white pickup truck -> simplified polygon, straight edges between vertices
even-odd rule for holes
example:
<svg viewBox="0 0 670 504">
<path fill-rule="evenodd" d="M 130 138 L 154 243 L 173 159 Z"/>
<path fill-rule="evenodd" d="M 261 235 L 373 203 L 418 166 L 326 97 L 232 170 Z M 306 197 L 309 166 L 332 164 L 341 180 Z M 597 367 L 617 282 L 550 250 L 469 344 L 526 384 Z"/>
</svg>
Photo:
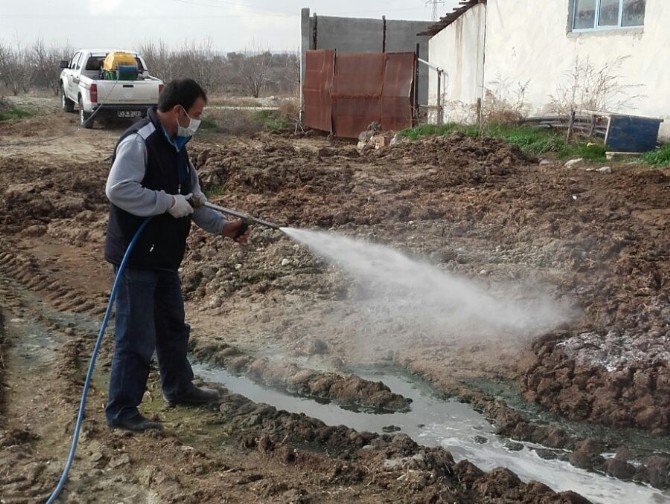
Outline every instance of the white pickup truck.
<svg viewBox="0 0 670 504">
<path fill-rule="evenodd" d="M 113 80 L 103 79 L 101 68 L 104 60 L 111 50 L 82 49 L 76 52 L 71 59 L 61 61 L 60 88 L 62 109 L 73 114 L 76 105 L 78 107 L 81 127 L 91 128 L 96 117 L 130 118 L 145 117 L 148 108 L 157 104 L 159 94 L 163 87 L 163 81 L 149 75 L 146 64 L 142 57 L 134 51 L 122 51 L 135 56 L 138 72 L 136 80 Z"/>
</svg>

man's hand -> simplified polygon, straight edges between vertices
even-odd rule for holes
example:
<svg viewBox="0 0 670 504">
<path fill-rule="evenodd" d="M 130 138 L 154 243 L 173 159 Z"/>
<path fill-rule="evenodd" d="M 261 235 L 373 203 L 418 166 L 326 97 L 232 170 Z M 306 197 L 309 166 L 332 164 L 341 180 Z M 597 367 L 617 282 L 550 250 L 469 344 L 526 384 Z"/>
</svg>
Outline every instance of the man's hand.
<svg viewBox="0 0 670 504">
<path fill-rule="evenodd" d="M 204 205 L 207 201 L 206 197 L 201 193 L 197 193 L 192 196 L 191 201 L 192 201 L 195 208 L 199 208 L 204 206 Z"/>
<path fill-rule="evenodd" d="M 223 227 L 222 233 L 221 233 L 223 237 L 229 237 L 234 240 L 234 241 L 243 245 L 247 243 L 250 231 L 248 227 L 243 234 L 239 234 L 241 230 L 245 224 L 242 219 L 239 219 L 228 223 Z"/>
<path fill-rule="evenodd" d="M 183 195 L 179 194 L 175 195 L 172 195 L 173 199 L 173 205 L 167 210 L 174 218 L 180 218 L 193 214 L 194 209 L 188 201 L 188 199 L 193 195 L 190 193 L 187 195 Z"/>
</svg>

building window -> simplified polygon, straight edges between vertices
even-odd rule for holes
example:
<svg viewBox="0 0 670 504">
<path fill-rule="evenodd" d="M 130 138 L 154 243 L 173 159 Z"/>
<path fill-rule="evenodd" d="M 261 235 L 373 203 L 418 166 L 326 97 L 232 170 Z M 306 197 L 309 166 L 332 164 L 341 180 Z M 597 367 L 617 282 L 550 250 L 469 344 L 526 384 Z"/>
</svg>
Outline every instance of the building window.
<svg viewBox="0 0 670 504">
<path fill-rule="evenodd" d="M 646 0 L 574 0 L 574 15 L 572 23 L 573 30 L 578 31 L 624 28 L 631 27 L 639 27 L 644 25 L 645 8 Z"/>
</svg>

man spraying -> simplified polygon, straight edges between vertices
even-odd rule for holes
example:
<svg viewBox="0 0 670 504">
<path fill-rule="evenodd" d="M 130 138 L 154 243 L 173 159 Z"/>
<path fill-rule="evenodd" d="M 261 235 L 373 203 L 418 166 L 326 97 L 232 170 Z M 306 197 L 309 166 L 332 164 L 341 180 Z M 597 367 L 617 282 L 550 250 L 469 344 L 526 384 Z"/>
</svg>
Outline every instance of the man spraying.
<svg viewBox="0 0 670 504">
<path fill-rule="evenodd" d="M 163 396 L 171 404 L 203 404 L 216 401 L 219 397 L 218 391 L 195 387 L 192 381 L 194 376 L 187 355 L 190 327 L 186 323 L 178 269 L 183 258 L 192 221 L 205 231 L 231 238 L 242 244 L 246 243 L 248 231 L 240 235 L 245 226 L 242 220 L 228 222 L 220 213 L 201 205 L 191 206 L 189 199 L 205 202 L 196 172 L 188 156 L 186 145 L 198 128 L 207 97 L 203 89 L 193 79 L 177 79 L 166 85 L 159 97 L 158 107 L 149 110 L 147 117 L 124 132 L 117 144 L 106 186 L 106 194 L 111 203 L 104 256 L 117 270 L 129 244 L 142 222 L 149 217 L 153 217 L 138 239 L 123 273 L 116 302 L 115 345 L 110 380 L 109 397 L 105 412 L 108 426 L 133 431 L 163 428 L 160 423 L 145 418 L 138 409 L 145 391 L 153 352 L 157 353 Z"/>
</svg>

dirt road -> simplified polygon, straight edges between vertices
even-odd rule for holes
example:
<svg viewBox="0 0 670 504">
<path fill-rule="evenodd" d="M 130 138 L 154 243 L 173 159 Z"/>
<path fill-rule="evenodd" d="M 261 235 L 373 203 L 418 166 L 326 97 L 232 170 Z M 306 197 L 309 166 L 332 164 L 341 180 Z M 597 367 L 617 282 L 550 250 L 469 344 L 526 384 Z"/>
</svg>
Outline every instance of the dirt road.
<svg viewBox="0 0 670 504">
<path fill-rule="evenodd" d="M 194 355 L 270 385 L 352 406 L 402 408 L 407 404 L 384 388 L 345 374 L 361 365 L 396 367 L 415 373 L 438 389 L 465 399 L 487 415 L 503 435 L 563 450 L 574 465 L 668 487 L 670 391 L 669 355 L 666 350 L 670 316 L 668 238 L 670 180 L 668 171 L 617 163 L 610 174 L 589 170 L 600 166 L 542 164 L 497 141 L 454 136 L 359 153 L 352 145 L 315 138 L 204 136 L 195 138 L 189 150 L 212 201 L 295 227 L 328 229 L 385 244 L 424 257 L 438 267 L 485 283 L 514 282 L 527 292 L 542 291 L 575 307 L 575 316 L 563 327 L 530 342 L 512 338 L 451 344 L 407 332 L 361 334 L 356 290 L 349 278 L 274 230 L 257 229 L 245 250 L 199 231 L 192 232 L 182 274 Z M 21 121 L 0 123 L 0 229 L 0 303 L 4 317 L 0 438 L 0 493 L 3 502 L 31 502 L 46 497 L 55 483 L 66 454 L 88 356 L 111 282 L 111 270 L 101 257 L 108 208 L 103 189 L 111 153 L 121 129 L 76 130 L 76 118 L 57 111 Z M 425 448 L 403 435 L 359 433 L 344 427 L 328 427 L 307 417 L 282 412 L 227 392 L 220 408 L 169 409 L 163 403 L 154 373 L 143 407 L 168 425 L 165 434 L 129 436 L 106 429 L 103 415 L 111 342 L 106 338 L 77 460 L 65 494 L 70 502 L 581 502 L 577 494 L 556 494 L 539 483 L 525 484 L 504 468 L 486 474 L 467 462 L 455 462 L 444 448 Z M 565 421 L 585 421 L 614 428 L 637 428 L 654 436 L 645 448 L 630 431 L 605 430 L 595 435 L 589 425 Z M 523 400 L 539 405 L 558 416 L 546 417 Z"/>
</svg>

